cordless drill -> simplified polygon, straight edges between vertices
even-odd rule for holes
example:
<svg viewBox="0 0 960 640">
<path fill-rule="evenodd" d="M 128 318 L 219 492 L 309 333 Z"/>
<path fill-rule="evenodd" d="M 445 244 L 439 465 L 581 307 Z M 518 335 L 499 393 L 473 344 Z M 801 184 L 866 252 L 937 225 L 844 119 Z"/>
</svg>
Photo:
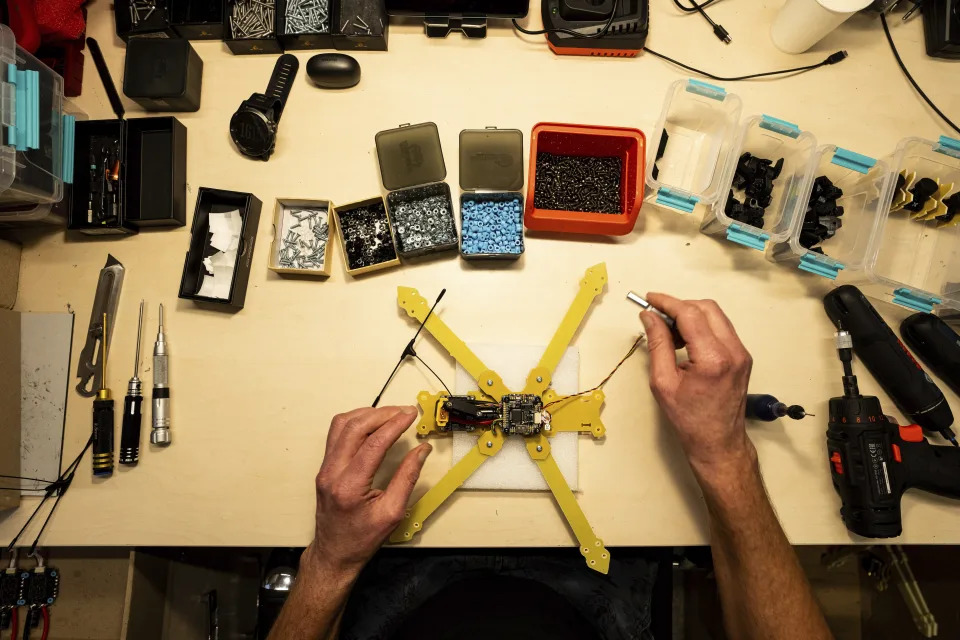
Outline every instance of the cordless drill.
<svg viewBox="0 0 960 640">
<path fill-rule="evenodd" d="M 844 370 L 843 382 L 844 396 L 830 398 L 827 445 L 833 483 L 842 501 L 841 516 L 847 528 L 855 534 L 872 538 L 897 537 L 902 531 L 900 505 L 901 495 L 908 489 L 913 488 L 960 500 L 960 449 L 948 446 L 936 446 L 928 444 L 919 425 L 901 426 L 883 414 L 878 397 L 860 395 L 856 376 L 852 373 L 853 337 L 841 327 L 836 334 L 836 345 Z"/>
</svg>

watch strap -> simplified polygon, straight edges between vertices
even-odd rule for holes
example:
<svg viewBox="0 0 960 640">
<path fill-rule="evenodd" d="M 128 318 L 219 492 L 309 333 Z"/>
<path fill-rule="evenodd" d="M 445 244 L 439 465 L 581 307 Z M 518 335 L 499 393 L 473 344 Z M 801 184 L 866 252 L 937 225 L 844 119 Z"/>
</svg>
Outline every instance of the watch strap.
<svg viewBox="0 0 960 640">
<path fill-rule="evenodd" d="M 283 54 L 278 58 L 264 95 L 274 110 L 273 119 L 275 123 L 279 121 L 286 101 L 289 95 L 291 88 L 299 67 L 299 60 L 293 54 Z"/>
</svg>

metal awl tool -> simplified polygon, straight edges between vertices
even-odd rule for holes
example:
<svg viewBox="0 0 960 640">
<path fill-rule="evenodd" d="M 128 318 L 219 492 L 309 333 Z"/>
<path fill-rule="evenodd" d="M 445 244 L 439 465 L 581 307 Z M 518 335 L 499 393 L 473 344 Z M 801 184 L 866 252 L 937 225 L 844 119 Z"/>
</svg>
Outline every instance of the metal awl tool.
<svg viewBox="0 0 960 640">
<path fill-rule="evenodd" d="M 109 254 L 106 263 L 100 273 L 85 343 L 79 358 L 77 373 L 79 380 L 76 389 L 82 397 L 93 397 L 97 395 L 97 390 L 103 386 L 100 378 L 102 370 L 101 364 L 105 353 L 109 347 L 112 331 L 112 321 L 116 316 L 117 308 L 125 271 L 123 265 Z M 107 327 L 102 321 L 105 316 L 111 317 L 111 326 Z"/>
<path fill-rule="evenodd" d="M 170 426 L 170 392 L 168 376 L 168 357 L 163 325 L 163 304 L 159 308 L 159 327 L 153 353 L 153 375 L 152 420 L 151 443 L 155 445 L 167 446 L 171 443 Z"/>
<path fill-rule="evenodd" d="M 142 412 L 142 382 L 139 376 L 139 367 L 144 303 L 142 299 L 140 304 L 134 372 L 128 383 L 127 394 L 124 399 L 119 460 L 120 464 L 127 465 L 134 465 L 138 464 L 141 432 Z"/>
<path fill-rule="evenodd" d="M 627 299 L 639 305 L 645 310 L 656 314 L 662 319 L 670 330 L 674 341 L 675 348 L 680 349 L 685 347 L 685 343 L 676 326 L 675 320 L 671 317 L 653 306 L 646 300 L 634 292 L 630 291 L 627 295 Z"/>
</svg>

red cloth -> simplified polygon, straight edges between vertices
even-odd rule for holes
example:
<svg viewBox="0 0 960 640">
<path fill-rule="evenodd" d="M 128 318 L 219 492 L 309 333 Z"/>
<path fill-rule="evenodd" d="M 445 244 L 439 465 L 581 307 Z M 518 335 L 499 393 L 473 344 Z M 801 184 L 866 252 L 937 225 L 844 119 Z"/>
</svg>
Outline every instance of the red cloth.
<svg viewBox="0 0 960 640">
<path fill-rule="evenodd" d="M 38 27 L 44 44 L 55 43 L 82 38 L 85 32 L 86 23 L 82 8 L 86 0 L 34 0 L 34 7 Z"/>
</svg>

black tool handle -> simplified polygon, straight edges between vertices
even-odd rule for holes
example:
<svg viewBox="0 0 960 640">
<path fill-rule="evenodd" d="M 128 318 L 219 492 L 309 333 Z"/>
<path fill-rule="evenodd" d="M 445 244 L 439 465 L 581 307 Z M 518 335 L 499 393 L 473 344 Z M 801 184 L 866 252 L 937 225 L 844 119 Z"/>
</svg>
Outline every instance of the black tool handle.
<svg viewBox="0 0 960 640">
<path fill-rule="evenodd" d="M 746 399 L 745 418 L 753 420 L 758 420 L 768 422 L 774 421 L 781 417 L 776 411 L 776 407 L 780 404 L 777 398 L 769 394 L 748 394 Z"/>
<path fill-rule="evenodd" d="M 928 430 L 947 431 L 953 422 L 953 416 L 941 390 L 928 376 L 859 289 L 851 285 L 844 285 L 834 290 L 824 298 L 824 308 L 835 325 L 851 333 L 855 353 L 899 408 L 913 422 Z"/>
<path fill-rule="evenodd" d="M 899 443 L 905 475 L 905 483 L 908 488 L 914 488 L 950 498 L 960 499 L 960 449 L 950 446 L 934 446 L 924 439 L 920 442 L 909 442 L 903 441 Z"/>
<path fill-rule="evenodd" d="M 924 364 L 958 394 L 960 394 L 960 336 L 950 326 L 937 316 L 929 313 L 918 313 L 909 317 L 901 323 L 900 332 L 904 341 L 917 355 Z"/>
<path fill-rule="evenodd" d="M 139 452 L 141 433 L 141 425 L 143 396 L 126 395 L 124 401 L 124 409 L 122 424 L 119 459 L 119 463 L 125 465 L 137 465 L 139 458 Z"/>
<path fill-rule="evenodd" d="M 112 399 L 108 400 L 97 399 L 93 403 L 93 475 L 98 476 L 109 476 L 113 473 L 114 461 L 114 403 Z"/>
<path fill-rule="evenodd" d="M 86 40 L 88 47 L 112 107 L 118 119 L 123 119 L 125 113 L 123 105 L 115 86 L 98 43 L 93 37 L 87 37 Z"/>
</svg>

